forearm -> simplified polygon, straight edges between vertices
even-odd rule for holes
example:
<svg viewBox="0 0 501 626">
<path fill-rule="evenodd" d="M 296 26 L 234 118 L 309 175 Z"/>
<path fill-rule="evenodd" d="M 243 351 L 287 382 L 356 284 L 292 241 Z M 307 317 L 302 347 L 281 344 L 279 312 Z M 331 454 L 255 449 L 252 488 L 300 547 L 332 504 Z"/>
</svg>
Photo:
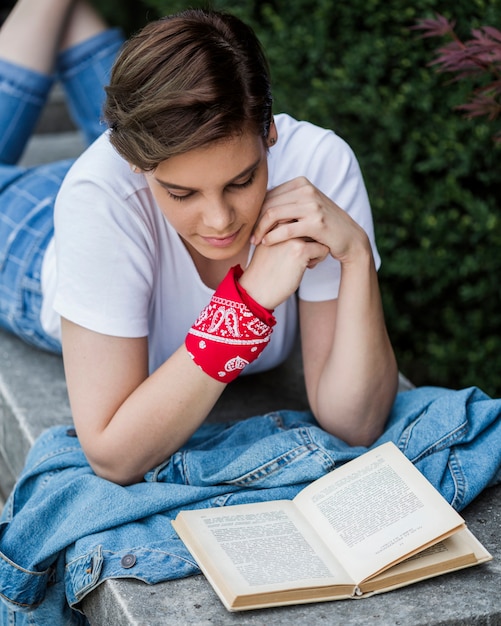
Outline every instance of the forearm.
<svg viewBox="0 0 501 626">
<path fill-rule="evenodd" d="M 327 430 L 353 445 L 369 445 L 381 434 L 395 395 L 398 383 L 398 372 L 394 353 L 386 330 L 376 272 L 369 249 L 365 254 L 357 256 L 356 261 L 342 264 L 342 276 L 335 323 L 331 337 L 331 348 L 319 372 L 318 383 L 311 401 L 314 412 L 321 425 Z"/>
<path fill-rule="evenodd" d="M 85 416 L 89 416 L 91 409 L 79 402 L 81 418 L 75 417 L 80 439 L 90 463 L 97 474 L 119 484 L 130 484 L 141 480 L 146 472 L 164 461 L 184 444 L 204 420 L 225 388 L 224 384 L 206 375 L 192 360 L 183 345 L 157 370 L 134 389 L 116 410 L 107 406 L 109 418 L 89 428 L 82 423 Z"/>
<path fill-rule="evenodd" d="M 148 369 L 148 337 L 124 338 L 96 333 L 66 320 L 62 323 L 63 349 L 68 387 L 77 431 L 88 460 L 96 473 L 112 481 L 125 484 L 140 480 L 147 471 L 161 463 L 182 446 L 208 415 L 227 384 L 236 378 L 245 366 L 255 360 L 267 345 L 275 320 L 271 312 L 261 306 L 249 296 L 237 281 L 243 270 L 235 265 L 226 275 L 217 288 L 209 304 L 203 309 L 180 347 L 150 376 Z"/>
</svg>

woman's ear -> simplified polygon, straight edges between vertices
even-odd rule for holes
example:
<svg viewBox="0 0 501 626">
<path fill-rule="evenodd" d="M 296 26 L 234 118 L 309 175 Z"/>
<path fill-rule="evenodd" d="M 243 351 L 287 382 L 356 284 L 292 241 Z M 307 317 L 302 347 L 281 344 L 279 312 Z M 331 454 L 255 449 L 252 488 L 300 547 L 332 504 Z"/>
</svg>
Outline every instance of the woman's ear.
<svg viewBox="0 0 501 626">
<path fill-rule="evenodd" d="M 270 124 L 270 127 L 267 139 L 267 143 L 268 147 L 275 145 L 278 139 L 278 134 L 276 126 L 273 117 Z"/>
</svg>

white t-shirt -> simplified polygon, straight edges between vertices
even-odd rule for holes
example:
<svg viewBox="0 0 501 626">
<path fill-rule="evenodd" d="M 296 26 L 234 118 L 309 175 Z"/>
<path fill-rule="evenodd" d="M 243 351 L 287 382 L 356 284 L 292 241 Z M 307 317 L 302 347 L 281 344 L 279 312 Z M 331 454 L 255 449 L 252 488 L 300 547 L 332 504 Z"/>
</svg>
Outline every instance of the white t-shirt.
<svg viewBox="0 0 501 626">
<path fill-rule="evenodd" d="M 45 255 L 42 276 L 44 299 L 41 324 L 53 337 L 60 338 L 59 315 L 98 333 L 124 337 L 148 337 L 150 371 L 154 371 L 183 343 L 185 335 L 214 292 L 202 282 L 183 243 L 157 206 L 143 176 L 132 173 L 128 163 L 116 153 L 105 132 L 75 163 L 64 180 L 55 208 L 55 244 L 51 243 Z M 269 150 L 269 189 L 298 176 L 304 176 L 351 215 L 369 235 L 377 268 L 381 262 L 375 245 L 372 218 L 366 191 L 357 161 L 348 145 L 334 133 L 282 114 L 275 116 L 279 142 Z M 289 353 L 297 335 L 297 305 L 296 296 L 292 296 L 275 310 L 277 322 L 269 345 L 257 360 L 246 368 L 246 373 L 265 370 L 280 364 Z M 331 256 L 314 268 L 306 271 L 299 288 L 299 298 L 310 301 L 336 299 L 339 290 L 340 266 Z"/>
</svg>

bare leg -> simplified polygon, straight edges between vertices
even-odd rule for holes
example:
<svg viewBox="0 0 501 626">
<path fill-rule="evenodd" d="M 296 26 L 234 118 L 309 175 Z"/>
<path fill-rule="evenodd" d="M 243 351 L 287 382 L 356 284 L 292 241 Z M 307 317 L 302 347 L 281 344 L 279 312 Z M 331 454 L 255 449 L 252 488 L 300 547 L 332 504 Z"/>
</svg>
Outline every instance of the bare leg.
<svg viewBox="0 0 501 626">
<path fill-rule="evenodd" d="M 104 20 L 90 4 L 85 0 L 77 0 L 71 13 L 60 47 L 61 50 L 71 47 L 103 31 L 108 27 Z"/>
<path fill-rule="evenodd" d="M 105 24 L 91 6 L 84 0 L 19 0 L 5 21 L 0 31 L 0 57 L 17 64 L 44 74 L 51 74 L 56 56 L 61 47 L 65 48 L 80 42 L 104 29 Z"/>
<path fill-rule="evenodd" d="M 5 21 L 0 32 L 0 56 L 6 60 L 39 72 L 47 75 L 52 72 L 54 62 L 67 21 L 75 0 L 19 0 Z"/>
</svg>

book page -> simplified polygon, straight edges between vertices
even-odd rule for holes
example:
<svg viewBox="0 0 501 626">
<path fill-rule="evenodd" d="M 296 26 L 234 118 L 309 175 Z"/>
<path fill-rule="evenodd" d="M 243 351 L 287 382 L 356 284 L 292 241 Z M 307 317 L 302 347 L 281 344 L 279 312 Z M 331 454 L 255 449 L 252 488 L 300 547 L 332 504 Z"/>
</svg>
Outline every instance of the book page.
<svg viewBox="0 0 501 626">
<path fill-rule="evenodd" d="M 330 585 L 348 585 L 348 595 L 355 585 L 338 561 L 329 552 L 290 501 L 272 501 L 253 504 L 236 505 L 231 507 L 181 512 L 172 524 L 214 586 L 230 585 L 235 594 L 258 594 L 263 592 Z"/>
<path fill-rule="evenodd" d="M 434 576 L 439 573 L 453 571 L 491 560 L 491 556 L 466 527 L 448 538 L 433 545 L 361 584 L 361 591 L 365 593 L 383 589 L 388 590 L 402 586 L 410 581 L 415 582 Z"/>
<path fill-rule="evenodd" d="M 344 565 L 354 580 L 358 583 L 421 548 L 444 537 L 464 524 L 464 520 L 433 487 L 393 443 L 387 443 L 357 458 L 320 479 L 302 491 L 294 500 L 303 511 L 330 549 Z"/>
</svg>

